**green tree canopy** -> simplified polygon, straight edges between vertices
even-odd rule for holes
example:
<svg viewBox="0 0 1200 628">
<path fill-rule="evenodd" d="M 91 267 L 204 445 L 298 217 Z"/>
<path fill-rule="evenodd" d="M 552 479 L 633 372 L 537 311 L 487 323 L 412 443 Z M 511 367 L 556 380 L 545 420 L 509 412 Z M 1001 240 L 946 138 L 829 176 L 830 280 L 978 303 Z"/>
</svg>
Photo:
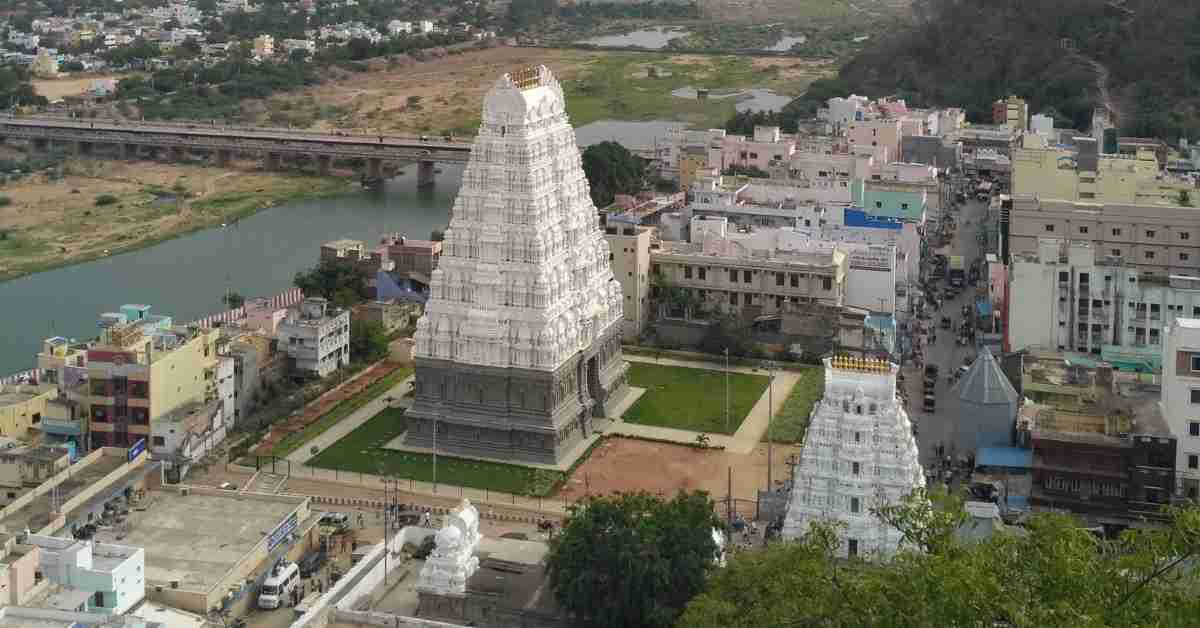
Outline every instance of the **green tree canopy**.
<svg viewBox="0 0 1200 628">
<path fill-rule="evenodd" d="M 558 604 L 587 626 L 659 627 L 673 624 L 684 606 L 703 587 L 707 575 L 714 565 L 718 549 L 712 537 L 713 528 L 720 525 L 714 514 L 712 499 L 704 492 L 681 493 L 669 501 L 644 493 L 630 493 L 591 498 L 572 509 L 559 537 L 552 542 L 547 569 Z"/>
<path fill-rule="evenodd" d="M 320 296 L 326 298 L 333 305 L 339 307 L 347 307 L 363 301 L 369 296 L 366 274 L 357 267 L 350 263 L 327 259 L 322 261 L 316 266 L 306 271 L 299 272 L 295 275 L 293 284 L 303 292 L 306 297 Z"/>
<path fill-rule="evenodd" d="M 833 559 L 838 540 L 833 527 L 818 525 L 799 542 L 773 544 L 767 551 L 740 553 L 710 579 L 704 592 L 693 599 L 677 625 L 681 628 L 727 628 L 731 626 L 816 626 L 875 627 L 982 626 L 1099 628 L 1111 626 L 1166 627 L 1195 625 L 1200 612 L 1195 561 L 1200 544 L 1200 508 L 1171 511 L 1171 522 L 1161 529 L 1129 530 L 1116 540 L 1099 539 L 1068 514 L 1036 514 L 1022 530 L 1003 532 L 979 543 L 963 543 L 953 533 L 966 518 L 957 503 L 918 506 L 916 500 L 878 514 L 903 531 L 911 547 L 926 551 L 905 550 L 888 562 Z"/>
<path fill-rule="evenodd" d="M 351 360 L 367 362 L 381 359 L 386 355 L 388 348 L 388 336 L 382 324 L 377 322 L 352 319 L 350 331 L 350 348 Z"/>
<path fill-rule="evenodd" d="M 589 146 L 583 151 L 582 162 L 584 171 L 589 183 L 591 197 L 596 207 L 606 207 L 614 201 L 616 194 L 634 194 L 642 189 L 645 179 L 645 161 L 616 142 L 606 141 Z"/>
</svg>

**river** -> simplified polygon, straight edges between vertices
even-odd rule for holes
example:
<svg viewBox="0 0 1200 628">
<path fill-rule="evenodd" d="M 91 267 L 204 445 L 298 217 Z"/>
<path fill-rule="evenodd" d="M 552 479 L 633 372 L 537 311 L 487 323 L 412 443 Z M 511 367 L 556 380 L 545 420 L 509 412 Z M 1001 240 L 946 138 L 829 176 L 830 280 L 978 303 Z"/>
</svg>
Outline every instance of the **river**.
<svg viewBox="0 0 1200 628">
<path fill-rule="evenodd" d="M 445 164 L 433 190 L 418 191 L 414 166 L 376 191 L 356 190 L 332 197 L 291 202 L 258 213 L 230 227 L 209 229 L 169 240 L 149 248 L 0 283 L 0 376 L 34 367 L 42 339 L 57 335 L 83 339 L 97 335 L 96 323 L 101 313 L 115 311 L 125 303 L 152 304 L 154 313 L 172 316 L 181 323 L 224 309 L 220 297 L 231 289 L 247 297 L 274 295 L 290 287 L 294 273 L 316 263 L 321 242 L 347 237 L 373 243 L 385 232 L 401 232 L 415 238 L 428 238 L 432 229 L 444 226 L 461 180 L 463 166 Z"/>
</svg>

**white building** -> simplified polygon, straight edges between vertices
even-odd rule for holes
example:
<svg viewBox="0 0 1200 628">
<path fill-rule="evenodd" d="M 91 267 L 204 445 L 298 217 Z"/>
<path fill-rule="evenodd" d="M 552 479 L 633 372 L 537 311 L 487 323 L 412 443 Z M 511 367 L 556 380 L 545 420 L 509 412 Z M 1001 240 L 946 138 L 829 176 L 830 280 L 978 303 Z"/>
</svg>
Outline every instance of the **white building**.
<svg viewBox="0 0 1200 628">
<path fill-rule="evenodd" d="M 1089 242 L 1070 240 L 1065 257 L 1061 256 L 1062 239 L 1039 238 L 1039 255 L 1014 255 L 1010 277 L 1009 335 L 1012 350 L 1039 347 L 1095 353 L 1112 362 L 1128 362 L 1151 370 L 1159 367 L 1164 330 L 1178 317 L 1200 318 L 1200 278 L 1175 275 L 1167 277 L 1145 275 L 1119 257 L 1099 256 Z"/>
<path fill-rule="evenodd" d="M 422 20 L 418 22 L 418 31 L 423 34 L 430 33 L 434 31 L 435 27 L 433 22 L 429 20 Z"/>
<path fill-rule="evenodd" d="M 72 592 L 90 593 L 86 598 L 84 608 L 71 609 L 76 610 L 122 615 L 145 599 L 145 554 L 142 548 L 77 540 L 41 535 L 30 534 L 23 537 L 23 543 L 39 548 L 39 570 L 46 579 Z"/>
<path fill-rule="evenodd" d="M 919 462 L 917 445 L 908 416 L 897 398 L 896 382 L 897 366 L 887 362 L 840 357 L 825 359 L 825 394 L 813 410 L 794 480 L 782 534 L 784 538 L 794 539 L 802 536 L 814 521 L 840 521 L 847 525 L 839 531 L 843 542 L 838 551 L 840 556 L 891 556 L 902 543 L 901 533 L 871 513 L 871 508 L 897 503 L 915 489 L 924 487 L 924 472 Z"/>
<path fill-rule="evenodd" d="M 302 50 L 310 54 L 316 53 L 316 42 L 309 39 L 284 39 L 280 44 L 285 53 L 289 55 L 296 50 Z"/>
<path fill-rule="evenodd" d="M 413 23 L 409 21 L 393 20 L 387 23 L 387 28 L 389 35 L 395 36 L 412 33 L 413 29 Z"/>
<path fill-rule="evenodd" d="M 1177 440 L 1175 468 L 1176 476 L 1176 492 L 1194 501 L 1200 498 L 1200 318 L 1179 318 L 1172 322 L 1167 331 L 1167 339 L 1163 346 L 1162 401 L 1163 414 Z"/>
<path fill-rule="evenodd" d="M 279 344 L 287 353 L 295 371 L 311 373 L 323 378 L 340 367 L 349 364 L 350 314 L 348 310 L 339 311 L 329 306 L 324 298 L 314 297 L 305 299 L 297 308 L 289 310 L 288 315 L 279 325 L 277 333 Z"/>
</svg>

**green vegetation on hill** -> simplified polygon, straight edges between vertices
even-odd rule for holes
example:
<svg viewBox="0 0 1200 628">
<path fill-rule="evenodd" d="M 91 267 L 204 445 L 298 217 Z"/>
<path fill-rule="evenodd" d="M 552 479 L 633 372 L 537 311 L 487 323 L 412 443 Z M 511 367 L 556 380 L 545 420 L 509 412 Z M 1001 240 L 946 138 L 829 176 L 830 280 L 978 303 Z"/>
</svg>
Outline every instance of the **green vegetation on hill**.
<svg viewBox="0 0 1200 628">
<path fill-rule="evenodd" d="M 1050 112 L 1061 125 L 1082 129 L 1089 127 L 1093 107 L 1101 101 L 1095 78 L 1106 70 L 1111 100 L 1121 115 L 1122 134 L 1160 137 L 1173 142 L 1180 137 L 1200 137 L 1200 2 L 1165 3 L 1157 0 L 1011 0 L 1003 3 L 950 0 L 919 0 L 913 3 L 913 22 L 869 46 L 843 67 L 838 78 L 814 84 L 814 91 L 864 94 L 870 96 L 894 94 L 918 106 L 964 106 L 971 121 L 991 122 L 991 102 L 1014 93 L 1031 101 L 1031 112 Z M 816 93 L 801 100 L 811 110 L 819 100 Z"/>
</svg>

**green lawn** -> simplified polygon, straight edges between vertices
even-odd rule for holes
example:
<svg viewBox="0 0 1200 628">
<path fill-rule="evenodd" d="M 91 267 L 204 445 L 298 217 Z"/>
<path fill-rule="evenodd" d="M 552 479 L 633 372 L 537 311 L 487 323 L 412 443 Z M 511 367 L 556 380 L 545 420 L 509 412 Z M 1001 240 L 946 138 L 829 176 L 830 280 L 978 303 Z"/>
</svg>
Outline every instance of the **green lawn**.
<svg viewBox="0 0 1200 628">
<path fill-rule="evenodd" d="M 381 447 L 403 433 L 406 427 L 402 410 L 388 408 L 310 460 L 309 466 L 345 471 L 378 474 L 426 482 L 432 481 L 432 456 L 427 454 L 401 452 Z M 550 494 L 564 477 L 564 473 L 499 463 L 484 462 L 439 455 L 437 459 L 437 477 L 438 483 L 541 497 Z"/>
<path fill-rule="evenodd" d="M 354 397 L 342 401 L 325 414 L 302 430 L 288 435 L 276 444 L 271 453 L 282 458 L 286 456 L 348 416 L 355 411 L 386 392 L 412 374 L 412 368 L 399 368 L 373 384 Z"/>
<path fill-rule="evenodd" d="M 795 443 L 802 442 L 810 418 L 812 407 L 823 395 L 824 387 L 824 368 L 815 367 L 803 371 L 800 379 L 793 388 L 779 413 L 773 419 L 770 434 L 774 442 Z M 763 440 L 768 437 L 764 433 Z"/>
<path fill-rule="evenodd" d="M 647 390 L 622 417 L 628 422 L 712 433 L 731 434 L 736 431 L 747 414 L 764 392 L 768 383 L 768 376 L 729 373 L 729 422 L 726 430 L 725 398 L 726 376 L 723 371 L 657 365 L 641 362 L 630 362 L 629 383 Z"/>
</svg>

